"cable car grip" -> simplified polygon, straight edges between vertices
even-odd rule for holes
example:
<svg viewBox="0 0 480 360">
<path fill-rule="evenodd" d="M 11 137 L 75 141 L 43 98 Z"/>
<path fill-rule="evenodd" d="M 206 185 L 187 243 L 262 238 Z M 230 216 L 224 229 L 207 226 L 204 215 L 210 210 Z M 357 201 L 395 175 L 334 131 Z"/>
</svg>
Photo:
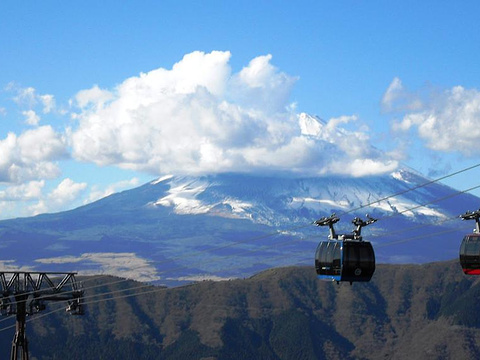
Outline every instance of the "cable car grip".
<svg viewBox="0 0 480 360">
<path fill-rule="evenodd" d="M 466 211 L 466 213 L 459 216 L 460 218 L 461 216 L 462 220 L 475 220 L 476 224 L 476 228 L 473 230 L 475 234 L 476 233 L 480 233 L 480 209 L 474 212 L 468 211 Z"/>
</svg>

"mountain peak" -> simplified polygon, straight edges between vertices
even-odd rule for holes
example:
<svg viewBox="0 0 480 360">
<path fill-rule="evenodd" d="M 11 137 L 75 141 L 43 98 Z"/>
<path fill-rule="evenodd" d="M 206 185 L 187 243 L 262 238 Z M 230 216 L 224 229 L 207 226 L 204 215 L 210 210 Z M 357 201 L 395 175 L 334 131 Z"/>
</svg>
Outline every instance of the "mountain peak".
<svg viewBox="0 0 480 360">
<path fill-rule="evenodd" d="M 304 113 L 301 113 L 298 117 L 302 135 L 313 136 L 319 136 L 321 133 L 321 131 L 326 124 L 321 118 Z"/>
<path fill-rule="evenodd" d="M 75 269 L 83 273 L 97 273 L 122 274 L 137 279 L 155 279 L 167 285 L 197 278 L 227 278 L 250 275 L 267 268 L 293 264 L 313 258 L 319 240 L 328 238 L 327 232 L 312 225 L 313 221 L 336 212 L 341 219 L 337 230 L 343 233 L 352 232 L 351 220 L 357 216 L 364 217 L 366 213 L 380 220 L 366 230 L 365 239 L 373 243 L 378 263 L 413 262 L 417 263 L 451 259 L 457 257 L 459 242 L 467 230 L 462 230 L 463 223 L 456 221 L 457 215 L 478 205 L 479 198 L 468 194 L 458 194 L 455 190 L 441 184 L 433 183 L 413 191 L 408 190 L 429 180 L 403 169 L 396 173 L 359 178 L 335 176 L 299 178 L 228 173 L 204 176 L 166 176 L 134 189 L 121 192 L 71 211 L 28 218 L 0 221 L 0 241 L 4 258 L 0 262 L 12 268 L 26 268 L 41 271 L 48 266 L 48 271 L 71 271 Z"/>
</svg>

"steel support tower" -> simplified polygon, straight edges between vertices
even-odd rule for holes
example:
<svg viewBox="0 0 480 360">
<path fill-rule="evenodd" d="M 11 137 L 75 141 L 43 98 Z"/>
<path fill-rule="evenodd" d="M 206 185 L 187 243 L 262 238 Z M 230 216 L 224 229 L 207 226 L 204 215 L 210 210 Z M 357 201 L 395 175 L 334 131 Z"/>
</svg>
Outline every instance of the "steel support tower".
<svg viewBox="0 0 480 360">
<path fill-rule="evenodd" d="M 83 291 L 79 286 L 75 278 L 76 273 L 48 272 L 31 272 L 9 271 L 0 271 L 0 314 L 5 316 L 16 315 L 16 330 L 12 343 L 10 360 L 29 360 L 28 343 L 25 330 L 26 316 L 35 314 L 46 309 L 46 303 L 64 301 L 67 305 L 66 310 L 74 315 L 83 315 L 83 307 L 82 303 Z"/>
</svg>

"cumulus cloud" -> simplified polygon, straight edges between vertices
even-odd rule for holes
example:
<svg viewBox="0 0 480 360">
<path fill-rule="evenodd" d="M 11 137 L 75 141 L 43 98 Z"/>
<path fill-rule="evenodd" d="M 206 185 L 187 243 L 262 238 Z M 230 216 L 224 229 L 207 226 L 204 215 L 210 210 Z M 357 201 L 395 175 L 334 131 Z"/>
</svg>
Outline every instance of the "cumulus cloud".
<svg viewBox="0 0 480 360">
<path fill-rule="evenodd" d="M 43 113 L 50 113 L 55 107 L 55 100 L 53 96 L 54 95 L 46 94 L 44 95 L 40 95 L 38 96 L 43 106 Z"/>
<path fill-rule="evenodd" d="M 97 84 L 90 89 L 84 90 L 77 93 L 75 100 L 80 108 L 84 108 L 90 105 L 94 106 L 98 109 L 103 107 L 103 103 L 104 104 L 113 98 L 113 94 L 109 91 L 100 89 Z"/>
<path fill-rule="evenodd" d="M 67 157 L 67 151 L 65 141 L 61 135 L 55 132 L 51 126 L 42 126 L 24 132 L 18 136 L 13 133 L 9 133 L 6 138 L 0 141 L 0 182 L 13 183 L 21 183 L 32 180 L 45 179 L 51 179 L 57 177 L 60 172 L 56 160 Z"/>
<path fill-rule="evenodd" d="M 25 117 L 25 122 L 30 125 L 35 125 L 35 126 L 39 124 L 40 118 L 36 113 L 34 110 L 30 110 L 26 111 L 22 111 L 22 113 Z"/>
<path fill-rule="evenodd" d="M 7 186 L 0 190 L 0 218 L 8 218 L 13 212 L 17 216 L 30 216 L 42 213 L 61 211 L 72 208 L 72 205 L 81 204 L 81 198 L 84 194 L 87 188 L 87 184 L 83 182 L 79 183 L 67 178 L 61 181 L 55 188 L 49 189 L 45 180 L 37 180 L 24 183 Z"/>
<path fill-rule="evenodd" d="M 52 190 L 46 197 L 40 199 L 36 204 L 29 207 L 29 209 L 34 215 L 42 213 L 58 211 L 62 210 L 67 207 L 76 200 L 83 191 L 87 188 L 87 184 L 83 182 L 82 183 L 78 183 L 68 178 L 66 178 L 59 183 L 57 187 Z"/>
<path fill-rule="evenodd" d="M 419 96 L 410 92 L 405 89 L 401 80 L 397 77 L 395 77 L 387 89 L 382 98 L 381 103 L 383 111 L 389 112 L 394 111 L 414 111 L 420 109 L 423 105 L 421 100 Z"/>
<path fill-rule="evenodd" d="M 370 145 L 370 140 L 367 132 L 363 131 L 348 131 L 340 126 L 352 122 L 358 121 L 357 116 L 343 116 L 331 119 L 326 123 L 319 119 L 305 114 L 300 114 L 299 119 L 303 134 L 308 136 L 317 140 L 312 145 L 317 152 L 314 160 L 322 165 L 319 171 L 320 174 L 336 174 L 347 175 L 358 177 L 380 174 L 393 171 L 399 166 L 398 161 L 378 150 Z M 318 144 L 323 144 L 322 148 Z"/>
<path fill-rule="evenodd" d="M 38 94 L 35 88 L 29 87 L 24 88 L 13 82 L 7 85 L 6 90 L 15 93 L 13 100 L 21 107 L 31 110 L 35 107 L 39 105 L 42 107 L 42 112 L 46 114 L 51 112 L 55 107 L 55 100 L 53 95 L 49 94 Z"/>
<path fill-rule="evenodd" d="M 417 131 L 419 136 L 425 141 L 428 148 L 438 151 L 448 152 L 457 151 L 468 156 L 478 156 L 480 152 L 478 145 L 480 141 L 480 92 L 475 89 L 466 89 L 460 86 L 456 86 L 439 94 L 432 94 L 431 99 L 428 103 L 424 105 L 420 111 L 406 113 L 401 120 L 393 123 L 393 130 L 398 131 L 407 131 L 413 129 Z"/>
<path fill-rule="evenodd" d="M 272 55 L 259 56 L 237 73 L 232 73 L 229 63 L 231 53 L 215 51 L 211 53 L 195 52 L 187 55 L 170 69 L 161 68 L 127 79 L 113 89 L 101 89 L 97 86 L 79 92 L 74 100 L 79 110 L 73 117 L 78 123 L 67 131 L 73 154 L 77 160 L 93 162 L 101 166 L 113 165 L 159 175 L 169 173 L 187 173 L 191 174 L 224 172 L 287 171 L 302 174 L 346 173 L 340 165 L 328 164 L 333 159 L 348 161 L 352 168 L 362 167 L 364 171 L 355 171 L 359 176 L 388 171 L 395 166 L 396 162 L 389 162 L 370 148 L 366 131 L 342 132 L 339 125 L 356 120 L 349 116 L 332 119 L 326 126 L 313 125 L 309 132 L 302 128 L 301 117 L 293 112 L 294 106 L 289 103 L 292 87 L 298 79 L 282 72 L 271 64 Z M 321 128 L 321 133 L 315 132 L 314 126 Z"/>
<path fill-rule="evenodd" d="M 86 188 L 87 184 L 85 183 L 77 183 L 70 179 L 66 178 L 51 192 L 49 196 L 51 200 L 59 203 L 71 202 L 77 197 L 78 193 Z"/>
<path fill-rule="evenodd" d="M 12 82 L 7 86 L 7 90 L 15 92 L 16 94 L 13 99 L 17 104 L 24 106 L 33 107 L 37 101 L 36 92 L 34 88 L 32 87 L 23 88 L 21 87 L 17 84 Z"/>
<path fill-rule="evenodd" d="M 97 186 L 93 186 L 91 191 L 88 197 L 85 201 L 85 203 L 90 203 L 115 193 L 122 190 L 134 187 L 139 185 L 139 179 L 135 177 L 133 179 L 116 182 L 107 186 L 106 188 L 102 189 Z"/>
<path fill-rule="evenodd" d="M 11 186 L 3 190 L 0 190 L 0 201 L 24 201 L 37 200 L 42 196 L 42 192 L 45 185 L 45 180 L 39 181 L 31 181 L 23 184 Z"/>
</svg>

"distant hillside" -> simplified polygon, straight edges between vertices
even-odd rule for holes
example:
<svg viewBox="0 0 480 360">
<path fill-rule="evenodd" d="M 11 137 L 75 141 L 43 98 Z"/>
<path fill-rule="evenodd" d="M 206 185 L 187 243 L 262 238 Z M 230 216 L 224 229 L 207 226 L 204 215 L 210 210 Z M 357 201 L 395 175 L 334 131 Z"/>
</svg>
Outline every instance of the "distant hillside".
<svg viewBox="0 0 480 360">
<path fill-rule="evenodd" d="M 272 176 L 264 177 L 242 174 L 221 174 L 201 177 L 181 176 L 165 177 L 133 189 L 112 195 L 90 204 L 66 212 L 0 221 L 0 242 L 2 250 L 0 265 L 7 264 L 9 268 L 26 268 L 47 271 L 77 271 L 116 274 L 137 280 L 167 285 L 184 283 L 199 278 L 224 279 L 249 276 L 269 268 L 303 263 L 314 255 L 319 239 L 328 237 L 328 229 L 312 226 L 313 221 L 336 212 L 341 219 L 336 228 L 339 233 L 352 232 L 351 220 L 356 216 L 364 218 L 367 213 L 380 220 L 364 230 L 363 235 L 374 244 L 377 263 L 390 263 L 446 261 L 457 256 L 460 242 L 466 232 L 470 232 L 474 224 L 458 220 L 458 215 L 468 210 L 476 210 L 480 205 L 480 198 L 461 193 L 437 182 L 413 191 L 407 191 L 430 180 L 406 169 L 389 174 L 362 178 L 342 177 L 293 178 Z"/>
<path fill-rule="evenodd" d="M 271 269 L 248 279 L 217 282 L 207 281 L 188 286 L 168 289 L 142 288 L 138 291 L 159 290 L 139 297 L 128 297 L 90 304 L 84 317 L 68 316 L 63 310 L 54 314 L 28 323 L 27 328 L 32 359 L 296 359 L 480 359 L 480 278 L 463 276 L 457 261 L 420 265 L 379 265 L 371 283 L 343 284 L 327 283 L 317 280 L 312 267 L 295 267 Z M 131 281 L 97 287 L 86 292 L 87 301 L 97 300 L 92 295 L 144 285 Z M 0 359 L 7 359 L 14 330 L 0 332 Z M 114 282 L 118 278 L 108 277 L 100 280 L 86 279 L 85 287 Z M 13 320 L 1 323 L 1 329 L 14 322 Z"/>
</svg>

